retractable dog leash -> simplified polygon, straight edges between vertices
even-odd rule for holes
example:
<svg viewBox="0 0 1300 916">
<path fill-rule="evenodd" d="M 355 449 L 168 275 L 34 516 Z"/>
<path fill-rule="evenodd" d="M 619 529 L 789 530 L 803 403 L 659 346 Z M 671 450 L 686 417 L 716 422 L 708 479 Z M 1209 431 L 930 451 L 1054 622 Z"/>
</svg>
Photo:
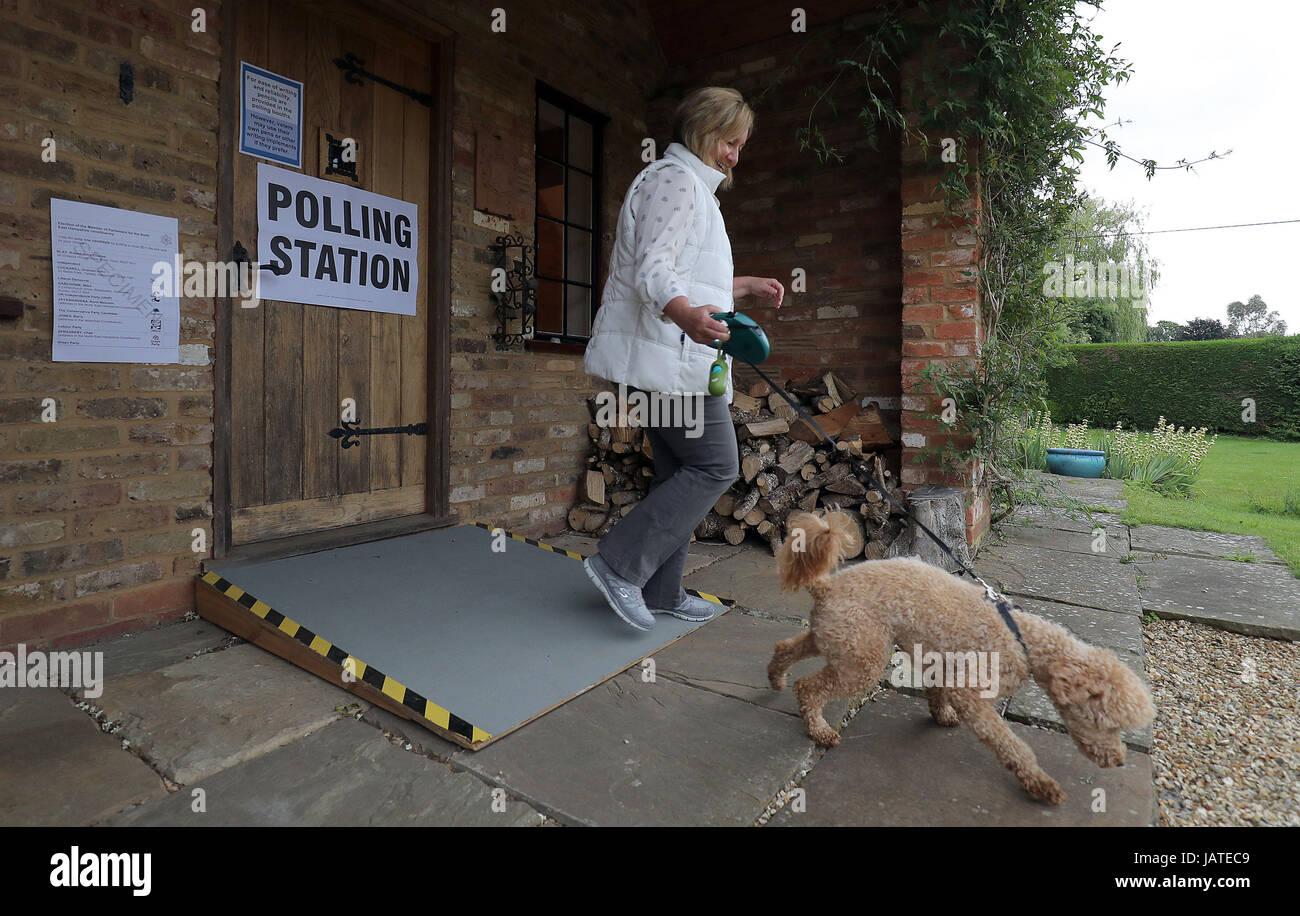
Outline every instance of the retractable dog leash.
<svg viewBox="0 0 1300 916">
<path fill-rule="evenodd" d="M 729 312 L 710 316 L 727 324 L 731 333 L 728 342 L 714 341 L 719 355 L 710 369 L 709 392 L 717 396 L 726 392 L 726 365 L 723 359 L 724 353 L 747 364 L 834 448 L 838 442 L 826 433 L 786 392 L 757 367 L 756 363 L 764 361 L 770 354 L 770 345 L 766 336 L 757 323 L 743 313 Z M 1003 596 L 957 557 L 944 541 L 898 502 L 876 478 L 865 461 L 854 461 L 854 471 L 865 484 L 878 492 L 893 506 L 914 523 L 966 574 L 984 586 L 986 598 L 994 605 L 1005 624 L 1015 636 L 1028 657 L 1028 649 L 1018 627 L 1010 613 L 1014 606 Z"/>
</svg>

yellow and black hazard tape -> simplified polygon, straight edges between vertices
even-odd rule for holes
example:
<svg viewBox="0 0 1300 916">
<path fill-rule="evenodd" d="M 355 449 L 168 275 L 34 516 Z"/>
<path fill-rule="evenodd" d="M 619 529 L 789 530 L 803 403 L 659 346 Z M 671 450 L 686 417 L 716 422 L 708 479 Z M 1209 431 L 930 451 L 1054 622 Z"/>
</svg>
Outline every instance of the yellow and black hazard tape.
<svg viewBox="0 0 1300 916">
<path fill-rule="evenodd" d="M 201 578 L 228 598 L 240 604 L 257 616 L 327 659 L 350 671 L 353 675 L 442 729 L 462 737 L 474 744 L 490 739 L 491 735 L 436 704 L 375 668 L 368 665 L 257 599 L 215 572 L 208 572 Z"/>
<path fill-rule="evenodd" d="M 512 539 L 581 561 L 586 558 L 581 554 L 544 543 L 538 540 L 511 533 L 497 526 L 481 522 L 471 523 L 490 532 L 501 530 Z M 735 606 L 736 602 L 732 600 L 727 600 L 711 594 L 692 589 L 684 589 L 687 593 L 719 605 L 730 608 Z"/>
</svg>

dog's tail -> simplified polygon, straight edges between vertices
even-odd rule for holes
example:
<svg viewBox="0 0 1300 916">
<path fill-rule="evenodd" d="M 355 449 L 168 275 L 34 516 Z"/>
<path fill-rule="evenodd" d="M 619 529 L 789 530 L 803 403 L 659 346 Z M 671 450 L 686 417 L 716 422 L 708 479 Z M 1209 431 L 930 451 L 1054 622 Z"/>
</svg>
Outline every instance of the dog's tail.
<svg viewBox="0 0 1300 916">
<path fill-rule="evenodd" d="M 856 533 L 852 520 L 843 512 L 836 510 L 823 515 L 804 512 L 792 514 L 787 521 L 787 536 L 777 554 L 781 584 L 784 591 L 793 591 L 814 585 L 832 574 L 843 557 L 846 545 L 853 539 Z"/>
</svg>

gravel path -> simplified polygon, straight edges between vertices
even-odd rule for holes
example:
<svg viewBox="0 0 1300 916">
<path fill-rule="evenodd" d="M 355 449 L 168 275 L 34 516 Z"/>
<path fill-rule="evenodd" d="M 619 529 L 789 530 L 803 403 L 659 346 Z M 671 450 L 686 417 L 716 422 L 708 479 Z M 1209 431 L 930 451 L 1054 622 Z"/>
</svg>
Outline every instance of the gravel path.
<svg viewBox="0 0 1300 916">
<path fill-rule="evenodd" d="M 1300 826 L 1300 644 L 1227 632 L 1186 621 L 1164 620 L 1143 625 L 1147 666 L 1158 710 L 1154 725 L 1151 757 L 1162 826 Z"/>
</svg>

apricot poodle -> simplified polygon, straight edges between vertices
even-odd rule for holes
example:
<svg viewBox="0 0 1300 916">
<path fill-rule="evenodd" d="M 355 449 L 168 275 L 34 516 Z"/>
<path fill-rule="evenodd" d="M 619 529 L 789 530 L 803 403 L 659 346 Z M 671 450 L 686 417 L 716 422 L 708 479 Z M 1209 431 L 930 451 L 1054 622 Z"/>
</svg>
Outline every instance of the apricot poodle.
<svg viewBox="0 0 1300 916">
<path fill-rule="evenodd" d="M 795 513 L 788 521 L 789 534 L 777 555 L 783 591 L 806 588 L 815 599 L 809 631 L 777 644 L 767 672 L 773 689 L 784 689 L 789 668 L 800 659 L 818 655 L 827 659 L 825 668 L 795 682 L 799 711 L 814 742 L 834 747 L 840 736 L 823 718 L 822 708 L 829 700 L 859 696 L 881 679 L 896 644 L 909 656 L 915 648 L 950 658 L 982 652 L 996 678 L 977 685 L 951 675 L 924 689 L 931 715 L 942 726 L 955 726 L 964 721 L 1014 775 L 1031 798 L 1055 804 L 1066 798 L 1059 784 L 1040 768 L 1031 749 L 1011 731 L 994 706 L 996 698 L 1013 695 L 1029 676 L 1048 694 L 1082 754 L 1102 768 L 1122 765 L 1126 754 L 1120 731 L 1141 727 L 1152 720 L 1156 712 L 1147 686 L 1111 652 L 1086 645 L 1062 627 L 1017 608 L 1011 611 L 1028 649 L 1028 655 L 978 586 L 914 557 L 867 561 L 837 571 L 853 523 L 838 510 L 823 514 Z"/>
</svg>

